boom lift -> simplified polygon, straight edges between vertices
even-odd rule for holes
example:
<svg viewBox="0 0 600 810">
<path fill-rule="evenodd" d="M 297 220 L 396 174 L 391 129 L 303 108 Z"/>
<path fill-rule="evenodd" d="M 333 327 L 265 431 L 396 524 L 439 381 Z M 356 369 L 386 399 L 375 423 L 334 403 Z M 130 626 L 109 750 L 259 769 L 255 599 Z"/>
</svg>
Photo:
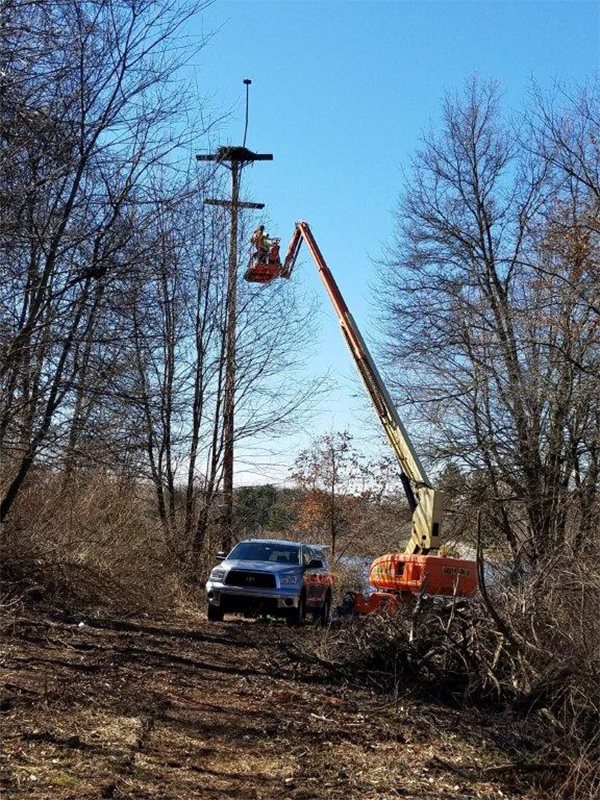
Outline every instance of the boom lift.
<svg viewBox="0 0 600 810">
<path fill-rule="evenodd" d="M 412 515 L 411 535 L 404 553 L 391 553 L 378 558 L 371 564 L 369 580 L 375 591 L 366 599 L 358 594 L 355 599 L 354 609 L 360 613 L 368 613 L 383 605 L 391 606 L 402 595 L 424 591 L 428 594 L 470 596 L 477 590 L 477 575 L 475 561 L 446 557 L 441 548 L 442 494 L 434 489 L 423 467 L 364 341 L 333 276 L 326 264 L 308 223 L 299 220 L 296 226 L 284 263 L 263 264 L 259 267 L 251 265 L 245 275 L 246 280 L 265 284 L 276 278 L 290 278 L 303 241 L 307 246 L 338 317 L 342 333 L 383 427 L 399 461 L 401 480 Z"/>
</svg>

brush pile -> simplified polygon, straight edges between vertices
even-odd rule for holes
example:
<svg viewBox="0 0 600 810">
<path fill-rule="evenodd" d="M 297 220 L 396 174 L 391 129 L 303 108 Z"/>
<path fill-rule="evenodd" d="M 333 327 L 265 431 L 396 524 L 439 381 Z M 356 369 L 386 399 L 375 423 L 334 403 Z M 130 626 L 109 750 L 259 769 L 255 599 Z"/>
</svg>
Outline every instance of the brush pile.
<svg viewBox="0 0 600 810">
<path fill-rule="evenodd" d="M 597 765 L 600 758 L 600 661 L 599 657 L 600 619 L 599 591 L 581 571 L 576 583 L 553 583 L 548 571 L 521 584 L 498 583 L 490 593 L 486 588 L 475 601 L 442 600 L 421 595 L 412 605 L 406 605 L 393 614 L 374 614 L 363 619 L 340 622 L 323 635 L 308 635 L 297 644 L 286 648 L 289 658 L 314 677 L 324 676 L 330 682 L 366 687 L 381 693 L 412 696 L 457 707 L 474 707 L 489 715 L 510 716 L 521 743 L 517 746 L 519 767 L 546 773 L 546 796 L 591 798 L 600 796 L 600 777 Z"/>
</svg>

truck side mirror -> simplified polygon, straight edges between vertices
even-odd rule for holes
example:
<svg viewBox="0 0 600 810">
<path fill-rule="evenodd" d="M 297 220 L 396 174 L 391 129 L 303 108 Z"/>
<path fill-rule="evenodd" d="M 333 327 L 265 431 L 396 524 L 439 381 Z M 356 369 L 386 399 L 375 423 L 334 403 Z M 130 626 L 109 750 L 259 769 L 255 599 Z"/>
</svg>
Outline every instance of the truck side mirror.
<svg viewBox="0 0 600 810">
<path fill-rule="evenodd" d="M 227 553 L 224 551 L 218 551 L 216 554 L 216 559 L 221 561 L 227 558 Z"/>
</svg>

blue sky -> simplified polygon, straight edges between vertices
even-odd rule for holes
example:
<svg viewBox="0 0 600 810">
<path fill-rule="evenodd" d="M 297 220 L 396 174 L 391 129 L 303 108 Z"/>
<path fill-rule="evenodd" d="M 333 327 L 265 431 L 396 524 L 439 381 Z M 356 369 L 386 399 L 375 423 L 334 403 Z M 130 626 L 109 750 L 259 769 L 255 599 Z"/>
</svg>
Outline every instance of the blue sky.
<svg viewBox="0 0 600 810">
<path fill-rule="evenodd" d="M 213 143 L 240 143 L 244 121 L 244 77 L 252 78 L 248 147 L 274 153 L 275 162 L 258 164 L 246 173 L 246 198 L 265 202 L 269 231 L 287 243 L 297 218 L 309 221 L 357 322 L 373 341 L 377 334 L 377 311 L 369 288 L 374 276 L 373 261 L 392 232 L 392 212 L 401 187 L 402 169 L 407 168 L 423 129 L 438 120 L 444 91 L 459 89 L 470 74 L 500 80 L 507 113 L 522 110 L 532 78 L 547 88 L 555 81 L 578 82 L 599 69 L 600 5 L 596 2 L 439 0 L 435 2 L 371 2 L 274 0 L 218 1 L 193 22 L 193 33 L 214 34 L 194 65 L 194 81 L 214 111 L 231 110 L 231 114 L 212 134 Z M 280 462 L 263 479 L 283 483 L 289 461 L 315 435 L 333 429 L 348 429 L 365 442 L 379 435 L 361 397 L 357 378 L 313 266 L 306 260 L 299 271 L 308 290 L 321 298 L 312 356 L 306 360 L 317 374 L 328 370 L 336 388 L 306 425 L 305 431 L 262 450 L 267 454 L 278 453 Z M 259 480 L 240 460 L 238 483 Z"/>
</svg>

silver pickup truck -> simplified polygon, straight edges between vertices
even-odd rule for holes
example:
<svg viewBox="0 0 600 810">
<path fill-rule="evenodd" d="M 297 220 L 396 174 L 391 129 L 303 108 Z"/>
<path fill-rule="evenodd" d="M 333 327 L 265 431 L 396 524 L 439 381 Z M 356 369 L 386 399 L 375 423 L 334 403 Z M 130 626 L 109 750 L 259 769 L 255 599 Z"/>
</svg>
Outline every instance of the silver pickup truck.
<svg viewBox="0 0 600 810">
<path fill-rule="evenodd" d="M 291 541 L 264 539 L 253 539 L 240 542 L 228 555 L 220 552 L 216 557 L 221 561 L 212 571 L 206 584 L 207 616 L 210 621 L 221 621 L 226 613 L 242 613 L 247 616 L 256 615 L 284 616 L 290 625 L 301 625 L 309 611 L 322 623 L 328 624 L 330 616 L 333 580 L 323 548 Z"/>
</svg>

